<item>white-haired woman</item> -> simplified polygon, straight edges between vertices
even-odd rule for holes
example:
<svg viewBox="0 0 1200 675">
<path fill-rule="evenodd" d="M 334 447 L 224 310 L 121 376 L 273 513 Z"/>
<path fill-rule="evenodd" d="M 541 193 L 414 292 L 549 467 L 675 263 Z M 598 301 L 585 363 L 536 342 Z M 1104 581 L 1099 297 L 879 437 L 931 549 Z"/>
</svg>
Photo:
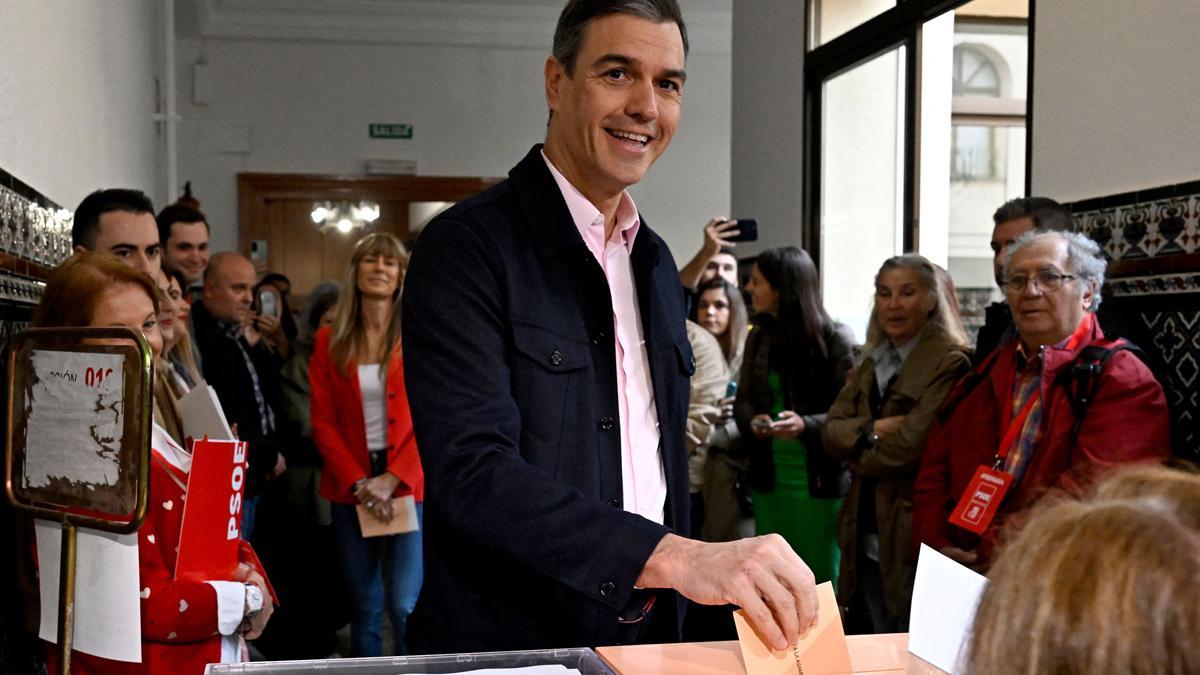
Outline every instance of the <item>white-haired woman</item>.
<svg viewBox="0 0 1200 675">
<path fill-rule="evenodd" d="M 920 461 L 924 440 L 938 408 L 954 383 L 969 367 L 967 341 L 953 297 L 951 282 L 933 262 L 913 253 L 885 260 L 875 278 L 875 298 L 862 363 L 853 371 L 827 416 L 821 433 L 826 452 L 849 461 L 853 480 L 839 515 L 838 538 L 842 552 L 839 591 L 841 605 L 849 607 L 848 628 L 862 632 L 903 632 L 906 627 L 915 569 L 911 553 L 912 492 Z"/>
</svg>

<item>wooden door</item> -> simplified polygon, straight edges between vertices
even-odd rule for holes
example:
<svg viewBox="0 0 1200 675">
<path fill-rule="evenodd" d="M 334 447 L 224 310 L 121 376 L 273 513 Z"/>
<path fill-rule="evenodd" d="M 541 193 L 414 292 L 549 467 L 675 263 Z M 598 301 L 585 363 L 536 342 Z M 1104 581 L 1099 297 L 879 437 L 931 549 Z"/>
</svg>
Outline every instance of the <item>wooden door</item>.
<svg viewBox="0 0 1200 675">
<path fill-rule="evenodd" d="M 253 242 L 266 242 L 266 254 L 253 256 L 260 276 L 268 271 L 285 274 L 292 282 L 292 303 L 295 308 L 317 284 L 328 279 L 343 282 L 355 243 L 365 234 L 382 231 L 392 233 L 409 246 L 415 237 L 409 230 L 409 203 L 431 201 L 456 202 L 485 189 L 500 179 L 449 177 L 402 176 L 345 177 L 294 174 L 239 174 L 239 249 L 250 257 Z M 380 205 L 380 217 L 373 226 L 346 234 L 333 230 L 323 233 L 313 223 L 310 215 L 315 203 L 324 201 L 341 202 L 372 201 Z"/>
<path fill-rule="evenodd" d="M 270 271 L 284 274 L 291 280 L 294 294 L 298 297 L 306 295 L 318 284 L 324 281 L 344 282 L 355 244 L 362 237 L 375 232 L 388 232 L 411 246 L 412 235 L 408 231 L 408 203 L 389 202 L 380 204 L 381 216 L 372 226 L 346 233 L 331 229 L 322 232 L 313 223 L 310 216 L 314 201 L 286 198 L 264 200 L 263 227 L 259 227 L 251 242 L 259 241 L 266 243 L 266 256 L 257 256 L 255 263 L 260 275 Z"/>
</svg>

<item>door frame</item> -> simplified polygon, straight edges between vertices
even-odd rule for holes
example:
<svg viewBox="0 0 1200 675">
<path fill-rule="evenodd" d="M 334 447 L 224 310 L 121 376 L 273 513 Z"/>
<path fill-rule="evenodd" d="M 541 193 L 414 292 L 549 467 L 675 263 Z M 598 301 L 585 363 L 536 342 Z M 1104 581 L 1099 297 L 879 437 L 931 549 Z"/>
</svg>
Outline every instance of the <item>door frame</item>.
<svg viewBox="0 0 1200 675">
<path fill-rule="evenodd" d="M 242 254 L 249 255 L 253 223 L 264 223 L 268 201 L 281 199 L 323 201 L 406 201 L 413 202 L 432 201 L 455 202 L 460 201 L 499 182 L 502 178 L 434 176 L 407 176 L 403 175 L 363 176 L 280 173 L 239 173 L 237 177 L 238 189 L 238 246 Z"/>
</svg>

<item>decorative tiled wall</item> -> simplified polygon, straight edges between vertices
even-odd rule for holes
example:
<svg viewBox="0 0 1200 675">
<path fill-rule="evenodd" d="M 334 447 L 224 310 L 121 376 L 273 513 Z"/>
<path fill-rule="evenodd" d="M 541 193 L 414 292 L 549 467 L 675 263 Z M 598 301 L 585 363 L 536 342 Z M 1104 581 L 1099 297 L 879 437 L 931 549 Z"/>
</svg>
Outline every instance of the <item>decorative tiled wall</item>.
<svg viewBox="0 0 1200 675">
<path fill-rule="evenodd" d="M 1107 333 L 1124 336 L 1140 346 L 1165 388 L 1173 417 L 1172 439 L 1176 454 L 1200 462 L 1200 395 L 1196 394 L 1200 379 L 1200 181 L 1082 201 L 1068 205 L 1074 213 L 1075 227 L 1099 243 L 1111 261 L 1099 318 Z"/>
<path fill-rule="evenodd" d="M 1099 243 L 1113 261 L 1140 260 L 1200 252 L 1200 181 L 1086 200 L 1070 205 L 1075 216 L 1076 229 L 1087 234 Z"/>
</svg>

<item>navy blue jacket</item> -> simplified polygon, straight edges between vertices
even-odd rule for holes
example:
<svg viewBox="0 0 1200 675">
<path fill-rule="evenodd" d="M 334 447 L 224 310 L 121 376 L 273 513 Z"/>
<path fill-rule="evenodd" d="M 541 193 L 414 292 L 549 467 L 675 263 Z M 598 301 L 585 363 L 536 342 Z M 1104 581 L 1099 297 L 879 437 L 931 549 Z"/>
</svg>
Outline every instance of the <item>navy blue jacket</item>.
<svg viewBox="0 0 1200 675">
<path fill-rule="evenodd" d="M 594 646 L 618 643 L 618 616 L 630 602 L 634 582 L 656 544 L 667 532 L 688 533 L 688 489 L 684 432 L 693 359 L 685 328 L 682 295 L 675 264 L 665 243 L 642 222 L 631 256 L 661 431 L 661 450 L 668 486 L 665 526 L 621 510 L 622 485 L 612 306 L 605 274 L 582 240 L 537 145 L 504 181 L 450 209 L 427 226 L 415 245 L 405 281 L 402 322 L 405 375 L 416 436 L 426 479 L 424 522 L 425 580 L 417 606 L 408 623 L 408 648 L 418 653 Z M 656 609 L 674 614 L 676 635 L 683 605 L 676 593 L 662 591 Z"/>
</svg>

